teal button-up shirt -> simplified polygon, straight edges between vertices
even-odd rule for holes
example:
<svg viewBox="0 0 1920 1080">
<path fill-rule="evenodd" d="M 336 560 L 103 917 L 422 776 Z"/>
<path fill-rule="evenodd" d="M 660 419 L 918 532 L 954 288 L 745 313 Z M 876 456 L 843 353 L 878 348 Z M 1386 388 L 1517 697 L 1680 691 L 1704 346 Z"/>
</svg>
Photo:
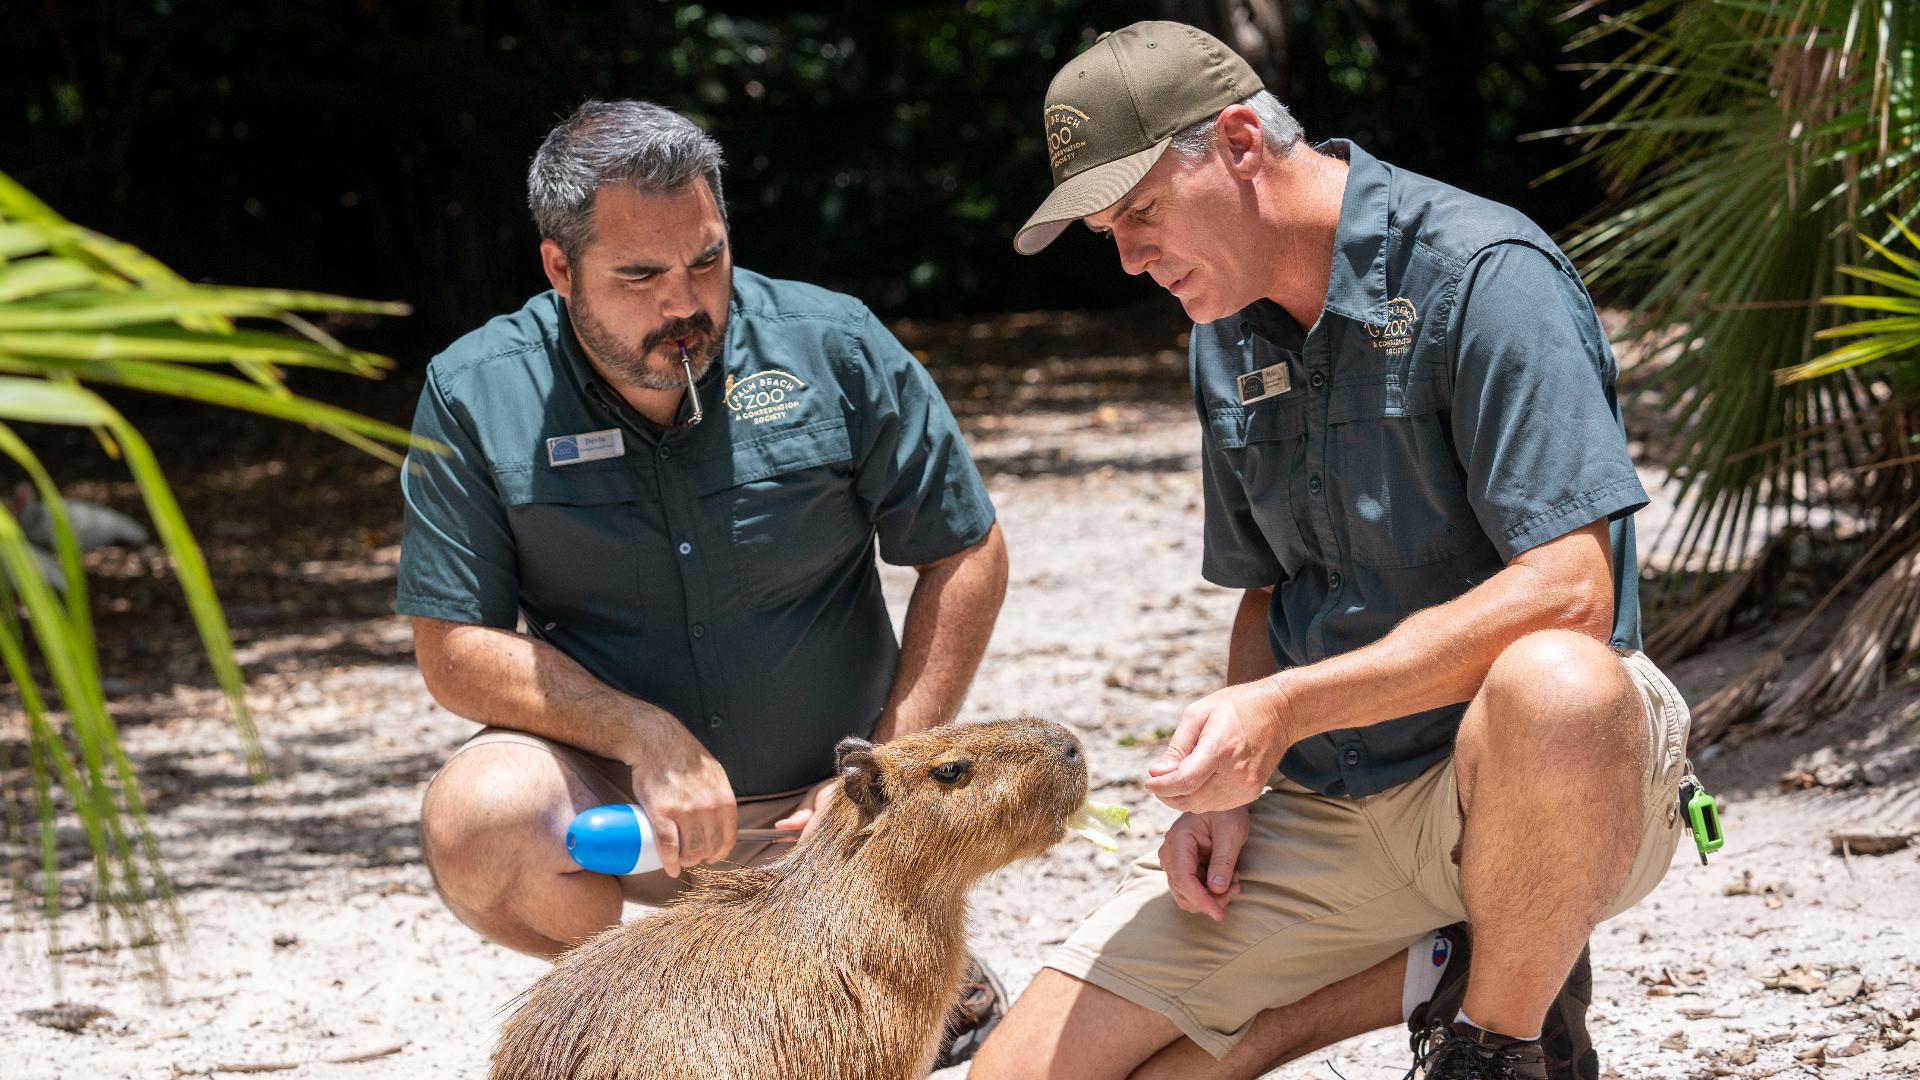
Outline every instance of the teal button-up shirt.
<svg viewBox="0 0 1920 1080">
<path fill-rule="evenodd" d="M 402 481 L 407 525 L 398 580 L 399 613 L 524 631 L 557 647 L 605 683 L 674 713 L 722 764 L 740 796 L 794 789 L 832 775 L 832 747 L 843 735 L 870 735 L 891 686 L 899 653 L 873 559 L 921 565 L 957 553 L 986 536 L 995 514 L 953 418 L 926 371 L 857 300 L 736 269 L 724 350 L 698 387 L 705 417 L 698 426 L 662 428 L 636 414 L 584 360 L 560 297 L 546 292 L 454 343 L 430 363 L 413 431 L 451 447 L 449 456 L 413 452 Z"/>
<path fill-rule="evenodd" d="M 1195 327 L 1189 350 L 1195 401 L 1203 427 L 1206 514 L 1203 576 L 1231 588 L 1273 587 L 1268 639 L 1279 668 L 1309 664 L 1375 642 L 1408 614 L 1457 598 L 1533 546 L 1608 518 L 1614 559 L 1615 648 L 1639 647 L 1640 633 L 1632 513 L 1648 501 L 1630 460 L 1615 395 L 1616 367 L 1603 329 L 1573 266 L 1545 234 L 1519 212 L 1378 161 L 1354 143 L 1336 140 L 1320 148 L 1350 162 L 1324 314 L 1307 333 L 1281 307 L 1264 299 L 1223 320 Z M 1321 793 L 1361 797 L 1410 781 L 1451 752 L 1464 704 L 1316 736 L 1292 746 L 1280 764 L 1284 775 Z M 1249 393 L 1239 377 L 1265 371 L 1257 392 Z"/>
</svg>

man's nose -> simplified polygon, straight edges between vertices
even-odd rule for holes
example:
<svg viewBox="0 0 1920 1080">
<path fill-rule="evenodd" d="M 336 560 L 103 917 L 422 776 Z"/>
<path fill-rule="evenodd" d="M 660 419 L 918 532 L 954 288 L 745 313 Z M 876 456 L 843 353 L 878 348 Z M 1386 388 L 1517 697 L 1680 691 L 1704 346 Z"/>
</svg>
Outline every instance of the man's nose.
<svg viewBox="0 0 1920 1080">
<path fill-rule="evenodd" d="M 675 276 L 668 289 L 664 291 L 662 301 L 662 314 L 669 319 L 687 319 L 701 310 L 699 299 L 690 273 L 682 273 Z"/>
<path fill-rule="evenodd" d="M 1123 268 L 1127 273 L 1135 275 L 1142 274 L 1157 257 L 1157 248 L 1135 237 L 1122 233 L 1116 228 L 1116 246 Z"/>
</svg>

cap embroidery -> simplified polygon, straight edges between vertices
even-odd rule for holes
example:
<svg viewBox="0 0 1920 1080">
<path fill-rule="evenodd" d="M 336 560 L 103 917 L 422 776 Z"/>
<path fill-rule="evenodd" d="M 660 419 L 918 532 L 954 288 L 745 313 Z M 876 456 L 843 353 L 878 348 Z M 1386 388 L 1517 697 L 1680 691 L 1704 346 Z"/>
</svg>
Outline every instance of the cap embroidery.
<svg viewBox="0 0 1920 1080">
<path fill-rule="evenodd" d="M 1063 104 L 1049 104 L 1044 111 L 1044 120 L 1051 167 L 1056 171 L 1072 160 L 1075 154 L 1087 145 L 1086 140 L 1080 137 L 1078 129 L 1091 120 L 1088 115 L 1075 107 Z"/>
</svg>

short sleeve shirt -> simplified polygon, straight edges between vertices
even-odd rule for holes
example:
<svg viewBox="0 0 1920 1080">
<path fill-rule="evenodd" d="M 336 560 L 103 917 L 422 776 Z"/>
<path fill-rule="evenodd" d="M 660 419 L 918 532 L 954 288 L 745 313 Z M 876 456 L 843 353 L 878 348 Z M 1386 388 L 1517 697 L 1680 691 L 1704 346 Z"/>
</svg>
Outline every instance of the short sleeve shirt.
<svg viewBox="0 0 1920 1080">
<path fill-rule="evenodd" d="M 794 789 L 832 775 L 832 747 L 842 736 L 871 734 L 891 686 L 899 650 L 877 577 L 875 554 L 895 564 L 925 564 L 962 551 L 987 535 L 995 513 L 951 414 L 923 366 L 858 301 L 817 288 L 736 269 L 723 351 L 698 387 L 704 419 L 664 429 L 639 416 L 598 377 L 581 353 L 561 297 L 548 291 L 461 339 L 430 363 L 413 430 L 450 448 L 446 455 L 413 451 L 402 479 L 407 526 L 399 571 L 398 612 L 526 632 L 556 647 L 604 682 L 675 714 L 721 763 L 741 796 Z"/>
<path fill-rule="evenodd" d="M 1376 160 L 1355 144 L 1335 139 L 1319 149 L 1349 161 L 1325 313 L 1304 332 L 1281 306 L 1264 300 L 1222 320 L 1196 326 L 1189 351 L 1195 402 L 1202 425 L 1205 502 L 1204 577 L 1231 588 L 1273 588 L 1268 637 L 1278 667 L 1302 666 L 1373 643 L 1409 614 L 1457 598 L 1533 547 L 1599 520 L 1608 520 L 1614 560 L 1615 648 L 1638 647 L 1640 635 L 1632 513 L 1648 501 L 1629 456 L 1615 393 L 1617 367 L 1591 302 L 1572 264 L 1540 229 L 1518 212 Z M 1285 776 L 1322 793 L 1362 797 L 1412 780 L 1450 752 L 1464 706 L 1455 705 L 1297 742 L 1280 763 Z M 1241 378 L 1258 372 L 1257 389 Z"/>
</svg>

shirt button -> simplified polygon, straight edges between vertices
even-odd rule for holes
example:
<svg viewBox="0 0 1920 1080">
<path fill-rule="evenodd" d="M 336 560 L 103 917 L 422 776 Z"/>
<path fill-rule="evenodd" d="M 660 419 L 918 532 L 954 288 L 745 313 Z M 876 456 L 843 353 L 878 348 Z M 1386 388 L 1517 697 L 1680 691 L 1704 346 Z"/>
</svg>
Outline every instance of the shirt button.
<svg viewBox="0 0 1920 1080">
<path fill-rule="evenodd" d="M 705 634 L 704 624 L 700 623 L 694 623 L 691 627 L 691 634 L 696 639 L 703 639 Z"/>
<path fill-rule="evenodd" d="M 672 448 L 667 446 L 660 446 L 657 451 L 658 458 L 664 460 L 671 458 L 672 454 Z"/>
<path fill-rule="evenodd" d="M 1322 481 L 1320 475 L 1315 474 L 1310 477 L 1308 484 L 1311 493 L 1318 494 L 1322 489 Z"/>
<path fill-rule="evenodd" d="M 1331 588 L 1338 589 L 1342 583 L 1342 575 L 1337 571 L 1331 571 L 1328 576 L 1328 582 Z"/>
<path fill-rule="evenodd" d="M 1323 373 L 1316 371 L 1311 373 L 1309 381 L 1311 386 L 1316 389 L 1323 387 L 1325 383 L 1325 377 Z"/>
<path fill-rule="evenodd" d="M 709 716 L 707 721 L 709 728 L 717 728 L 721 726 L 723 722 L 723 717 L 717 712 Z"/>
<path fill-rule="evenodd" d="M 1355 748 L 1348 748 L 1343 755 L 1343 759 L 1346 765 L 1350 766 L 1358 766 L 1361 760 L 1361 754 L 1359 750 Z"/>
<path fill-rule="evenodd" d="M 684 556 L 690 554 L 693 546 L 688 542 L 683 541 L 677 546 L 678 553 Z"/>
</svg>

